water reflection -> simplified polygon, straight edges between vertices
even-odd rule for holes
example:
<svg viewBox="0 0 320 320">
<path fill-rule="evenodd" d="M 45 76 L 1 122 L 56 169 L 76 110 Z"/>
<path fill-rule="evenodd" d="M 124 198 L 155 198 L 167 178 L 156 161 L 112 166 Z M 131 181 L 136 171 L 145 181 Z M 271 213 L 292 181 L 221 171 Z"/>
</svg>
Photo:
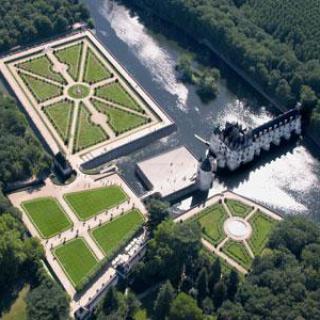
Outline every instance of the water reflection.
<svg viewBox="0 0 320 320">
<path fill-rule="evenodd" d="M 204 148 L 194 138 L 194 133 L 208 138 L 214 126 L 223 124 L 227 121 L 240 121 L 243 125 L 251 127 L 263 123 L 272 118 L 272 114 L 258 102 L 260 100 L 241 89 L 240 97 L 233 92 L 221 80 L 219 97 L 205 106 L 196 95 L 194 87 L 187 86 L 178 82 L 174 69 L 180 50 L 177 45 L 161 37 L 157 37 L 141 24 L 138 18 L 130 15 L 128 10 L 123 6 L 115 4 L 110 12 L 109 0 L 86 0 L 96 24 L 97 34 L 102 41 L 118 58 L 176 122 L 178 129 L 176 133 L 130 155 L 119 160 L 119 165 L 124 176 L 139 193 L 143 191 L 142 187 L 137 180 L 134 171 L 136 162 L 170 148 L 183 144 L 190 148 L 199 158 L 204 154 Z M 229 188 L 236 192 L 253 199 L 283 213 L 308 214 L 319 220 L 320 216 L 317 212 L 319 207 L 320 191 L 320 164 L 303 145 L 296 147 L 294 143 L 275 151 L 251 167 L 233 175 L 222 177 L 216 180 L 211 191 L 213 193 Z M 191 203 L 192 199 L 187 199 L 180 204 L 180 208 L 187 208 Z"/>
</svg>

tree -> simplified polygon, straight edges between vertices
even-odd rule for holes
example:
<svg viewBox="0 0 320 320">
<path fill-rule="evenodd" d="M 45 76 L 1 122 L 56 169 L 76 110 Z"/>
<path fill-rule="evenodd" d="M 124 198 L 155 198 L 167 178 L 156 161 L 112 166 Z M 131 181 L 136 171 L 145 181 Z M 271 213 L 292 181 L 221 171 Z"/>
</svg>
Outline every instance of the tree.
<svg viewBox="0 0 320 320">
<path fill-rule="evenodd" d="M 169 312 L 171 304 L 175 297 L 175 293 L 174 289 L 171 284 L 170 281 L 167 281 L 161 286 L 154 305 L 154 314 L 156 319 L 159 320 L 165 320 Z"/>
<path fill-rule="evenodd" d="M 59 15 L 56 19 L 54 23 L 54 24 L 53 28 L 55 33 L 62 33 L 66 31 L 68 27 L 68 20 L 64 17 Z"/>
<path fill-rule="evenodd" d="M 301 88 L 300 95 L 301 102 L 303 106 L 308 108 L 312 108 L 316 105 L 317 99 L 317 97 L 315 93 L 309 86 L 305 85 L 304 84 Z"/>
<path fill-rule="evenodd" d="M 214 287 L 213 294 L 213 300 L 216 310 L 220 308 L 226 297 L 226 292 L 227 290 L 224 281 L 220 280 Z"/>
<path fill-rule="evenodd" d="M 198 304 L 200 305 L 203 299 L 207 296 L 208 292 L 208 277 L 207 270 L 204 268 L 202 268 L 201 272 L 200 272 L 198 277 L 196 286 L 198 294 L 197 293 Z"/>
<path fill-rule="evenodd" d="M 134 293 L 130 290 L 129 291 L 125 299 L 126 301 L 126 309 L 127 307 L 126 317 L 129 319 L 133 319 L 141 304 L 140 302 Z"/>
<path fill-rule="evenodd" d="M 159 199 L 155 198 L 152 198 L 148 201 L 147 206 L 147 210 L 149 214 L 149 219 L 147 225 L 150 233 L 153 234 L 154 231 L 159 224 L 167 218 L 169 217 L 169 210 L 168 212 L 169 204 L 166 202 L 164 202 Z"/>
<path fill-rule="evenodd" d="M 111 286 L 108 290 L 104 299 L 102 303 L 102 308 L 103 314 L 108 316 L 121 310 L 121 313 L 125 314 L 125 303 L 123 295 L 119 292 L 118 292 L 114 286 Z"/>
<path fill-rule="evenodd" d="M 215 284 L 221 279 L 221 266 L 220 259 L 218 258 L 216 258 L 212 266 L 212 268 L 209 276 L 208 285 L 209 292 L 210 292 L 213 297 L 213 292 Z"/>
<path fill-rule="evenodd" d="M 51 280 L 45 279 L 39 286 L 32 290 L 31 290 L 26 299 L 27 305 L 27 319 L 34 320 L 63 320 L 68 319 L 69 315 L 69 303 L 68 298 L 66 294 L 63 289 Z"/>
<path fill-rule="evenodd" d="M 236 293 L 238 289 L 239 281 L 239 277 L 237 272 L 233 270 L 231 270 L 227 283 L 227 298 L 233 301 Z"/>
<path fill-rule="evenodd" d="M 169 315 L 168 319 L 171 320 L 203 320 L 203 314 L 201 310 L 197 305 L 195 300 L 188 295 L 184 293 L 180 293 L 175 299 L 172 304 Z"/>
<path fill-rule="evenodd" d="M 43 15 L 40 15 L 36 17 L 34 21 L 34 25 L 37 30 L 39 35 L 45 37 L 51 35 L 53 32 L 53 25 L 51 21 L 48 17 Z"/>
</svg>

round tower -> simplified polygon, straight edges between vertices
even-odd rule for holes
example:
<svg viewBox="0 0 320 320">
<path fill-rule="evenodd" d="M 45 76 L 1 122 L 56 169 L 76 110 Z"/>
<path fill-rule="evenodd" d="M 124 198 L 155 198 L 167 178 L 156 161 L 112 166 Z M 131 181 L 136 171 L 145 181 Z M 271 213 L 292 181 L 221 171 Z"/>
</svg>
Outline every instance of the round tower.
<svg viewBox="0 0 320 320">
<path fill-rule="evenodd" d="M 203 162 L 199 164 L 198 175 L 197 177 L 198 189 L 203 192 L 207 192 L 212 186 L 214 178 L 214 173 L 216 169 L 216 165 L 211 163 L 211 162 L 208 156 Z"/>
</svg>

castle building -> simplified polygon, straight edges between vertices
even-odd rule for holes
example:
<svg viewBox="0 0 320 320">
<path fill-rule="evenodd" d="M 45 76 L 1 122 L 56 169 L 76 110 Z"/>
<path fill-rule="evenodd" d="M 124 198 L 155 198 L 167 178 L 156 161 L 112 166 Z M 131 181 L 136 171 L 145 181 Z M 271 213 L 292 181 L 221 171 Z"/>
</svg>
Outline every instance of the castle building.
<svg viewBox="0 0 320 320">
<path fill-rule="evenodd" d="M 226 169 L 233 171 L 237 169 L 242 165 L 250 162 L 254 160 L 254 158 L 260 156 L 262 150 L 268 151 L 272 145 L 278 146 L 284 140 L 288 140 L 294 135 L 300 135 L 302 130 L 301 112 L 299 108 L 295 108 L 258 127 L 249 130 L 244 128 L 239 123 L 229 123 L 227 122 L 224 129 L 216 129 L 208 142 L 204 142 L 209 146 L 208 156 L 212 161 L 216 162 L 217 168 Z"/>
</svg>

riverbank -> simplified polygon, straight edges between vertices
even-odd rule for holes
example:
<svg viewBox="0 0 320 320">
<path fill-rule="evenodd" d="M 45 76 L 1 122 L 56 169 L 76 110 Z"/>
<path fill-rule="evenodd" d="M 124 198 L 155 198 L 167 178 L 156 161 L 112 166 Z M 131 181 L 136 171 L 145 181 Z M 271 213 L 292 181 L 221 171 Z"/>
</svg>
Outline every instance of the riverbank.
<svg viewBox="0 0 320 320">
<path fill-rule="evenodd" d="M 169 24 L 170 28 L 175 29 L 175 34 L 180 34 L 182 31 L 184 39 L 189 37 L 192 43 L 194 42 L 209 49 L 212 54 L 235 73 L 280 112 L 285 112 L 289 109 L 283 105 L 279 99 L 267 91 L 244 70 L 231 60 L 220 50 L 216 47 L 206 38 L 195 38 L 192 33 L 187 33 L 183 27 L 174 23 L 167 17 L 160 14 L 151 7 L 143 6 L 139 1 L 133 2 L 126 0 L 119 0 L 120 3 L 124 3 L 127 7 L 136 12 L 143 21 L 147 21 L 149 25 L 163 23 Z M 307 129 L 305 135 L 309 143 L 313 145 L 313 147 L 317 149 L 318 158 L 320 154 L 320 143 L 319 138 L 314 135 L 311 131 Z M 155 17 L 159 21 L 153 22 Z M 177 38 L 174 40 L 178 41 L 181 40 Z M 161 29 L 158 25 L 157 29 Z"/>
</svg>

